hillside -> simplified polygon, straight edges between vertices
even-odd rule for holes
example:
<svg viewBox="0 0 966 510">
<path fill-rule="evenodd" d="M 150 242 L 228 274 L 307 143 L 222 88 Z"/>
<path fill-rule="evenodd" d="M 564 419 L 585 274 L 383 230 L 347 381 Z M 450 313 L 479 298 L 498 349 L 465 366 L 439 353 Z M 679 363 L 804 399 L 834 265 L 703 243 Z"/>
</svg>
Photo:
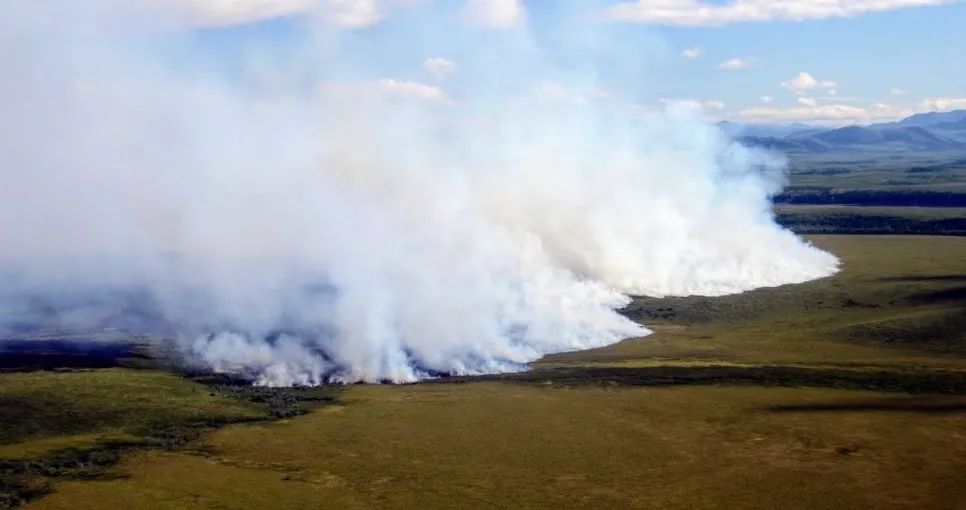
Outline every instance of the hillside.
<svg viewBox="0 0 966 510">
<path fill-rule="evenodd" d="M 895 122 L 860 126 L 856 125 L 826 129 L 804 128 L 799 124 L 784 126 L 756 126 L 730 123 L 718 125 L 727 133 L 746 144 L 789 152 L 816 153 L 835 151 L 923 151 L 966 151 L 966 110 L 956 110 L 949 112 L 933 112 L 917 114 Z"/>
</svg>

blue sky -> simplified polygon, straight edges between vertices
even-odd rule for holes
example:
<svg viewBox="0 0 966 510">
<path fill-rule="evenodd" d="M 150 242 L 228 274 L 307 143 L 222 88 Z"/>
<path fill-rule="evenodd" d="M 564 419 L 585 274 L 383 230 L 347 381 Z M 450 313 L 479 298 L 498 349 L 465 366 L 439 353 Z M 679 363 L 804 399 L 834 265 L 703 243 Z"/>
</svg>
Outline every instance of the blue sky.
<svg viewBox="0 0 966 510">
<path fill-rule="evenodd" d="M 589 86 L 650 109 L 672 100 L 701 103 L 711 118 L 765 123 L 804 122 L 830 124 L 862 123 L 899 118 L 922 110 L 966 108 L 966 3 L 941 0 L 825 1 L 793 0 L 772 3 L 765 0 L 702 1 L 690 0 L 585 1 L 539 0 L 241 0 L 231 5 L 220 0 L 170 0 L 191 18 L 191 46 L 207 65 L 229 74 L 249 64 L 253 53 L 279 66 L 315 35 L 311 26 L 321 17 L 340 29 L 339 41 L 367 65 L 342 66 L 358 78 L 385 78 L 443 88 L 444 84 L 427 82 L 423 66 L 425 59 L 436 56 L 452 63 L 455 71 L 445 86 L 454 88 L 488 78 L 475 73 L 472 60 L 499 54 L 500 45 L 517 52 L 521 41 L 567 75 L 560 90 L 578 87 L 572 94 L 586 94 Z M 554 81 L 543 69 L 531 69 L 534 80 Z M 318 69 L 319 75 L 333 73 L 331 69 Z M 705 7 L 707 17 L 696 16 Z"/>
<path fill-rule="evenodd" d="M 837 102 L 860 105 L 875 101 L 913 108 L 923 100 L 942 97 L 953 98 L 966 96 L 966 4 L 911 8 L 844 18 L 799 22 L 784 21 L 736 24 L 719 27 L 682 28 L 662 27 L 658 29 L 674 48 L 695 46 L 705 49 L 702 58 L 677 62 L 667 90 L 702 98 L 716 98 L 736 107 L 752 105 L 762 96 L 771 96 L 775 105 L 793 105 L 798 97 L 780 84 L 804 71 L 818 79 L 837 82 L 836 93 L 843 98 Z M 712 69 L 714 65 L 733 58 L 753 59 L 749 68 L 730 72 Z"/>
</svg>

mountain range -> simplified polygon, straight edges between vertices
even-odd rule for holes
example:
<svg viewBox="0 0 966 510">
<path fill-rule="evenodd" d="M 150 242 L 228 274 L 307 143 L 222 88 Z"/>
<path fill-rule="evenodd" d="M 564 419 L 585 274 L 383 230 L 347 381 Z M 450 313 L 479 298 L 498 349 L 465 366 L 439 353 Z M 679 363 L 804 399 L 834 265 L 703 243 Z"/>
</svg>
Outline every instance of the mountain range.
<svg viewBox="0 0 966 510">
<path fill-rule="evenodd" d="M 748 145 L 764 147 L 789 152 L 803 152 L 807 153 L 853 151 L 966 150 L 966 109 L 946 112 L 932 112 L 916 114 L 898 121 L 861 126 L 857 125 L 835 128 L 825 128 L 801 124 L 773 125 L 743 124 L 724 121 L 717 124 L 723 131 Z"/>
</svg>

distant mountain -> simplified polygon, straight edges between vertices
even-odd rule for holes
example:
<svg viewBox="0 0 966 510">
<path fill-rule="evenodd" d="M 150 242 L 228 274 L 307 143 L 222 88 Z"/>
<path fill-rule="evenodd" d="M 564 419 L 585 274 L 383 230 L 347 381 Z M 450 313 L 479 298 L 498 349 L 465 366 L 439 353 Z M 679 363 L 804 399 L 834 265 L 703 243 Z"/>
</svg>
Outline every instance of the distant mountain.
<svg viewBox="0 0 966 510">
<path fill-rule="evenodd" d="M 958 120 L 938 123 L 929 125 L 928 128 L 932 129 L 943 130 L 966 130 L 966 115 L 964 117 Z"/>
<path fill-rule="evenodd" d="M 929 112 L 916 114 L 893 122 L 871 124 L 865 127 L 876 129 L 881 129 L 901 127 L 921 127 L 932 128 L 940 124 L 957 123 L 966 118 L 966 110 L 954 110 L 947 112 Z"/>
<path fill-rule="evenodd" d="M 941 122 L 929 125 L 927 128 L 943 135 L 957 140 L 962 142 L 966 142 L 966 115 L 962 118 L 955 121 Z"/>
<path fill-rule="evenodd" d="M 805 152 L 812 153 L 825 152 L 829 150 L 829 146 L 819 141 L 808 139 L 803 139 L 767 137 L 759 137 L 749 136 L 747 137 L 739 137 L 736 139 L 746 145 L 760 147 L 772 150 L 791 152 Z"/>
<path fill-rule="evenodd" d="M 937 134 L 925 128 L 916 126 L 877 129 L 857 126 L 850 126 L 821 132 L 809 136 L 809 137 L 832 146 L 871 145 L 896 144 L 919 150 L 937 150 L 957 147 L 961 142 Z"/>
<path fill-rule="evenodd" d="M 804 138 L 821 132 L 826 131 L 831 128 L 823 127 L 806 126 L 787 135 L 787 138 L 793 139 L 800 138 Z"/>
<path fill-rule="evenodd" d="M 801 125 L 782 126 L 787 130 L 776 129 L 776 126 L 759 126 L 758 130 L 751 125 L 729 123 L 730 134 L 746 144 L 777 150 L 814 153 L 840 150 L 851 151 L 878 150 L 966 150 L 966 110 L 957 110 L 949 112 L 931 112 L 914 115 L 896 122 L 874 124 L 866 126 L 849 126 L 832 129 Z M 735 130 L 734 126 L 743 126 L 743 130 Z"/>
<path fill-rule="evenodd" d="M 788 136 L 796 132 L 822 130 L 809 125 L 801 123 L 784 124 L 778 125 L 756 124 L 746 124 L 727 121 L 721 121 L 717 125 L 721 130 L 730 136 L 735 137 L 774 137 L 779 138 Z"/>
<path fill-rule="evenodd" d="M 947 112 L 931 112 L 916 114 L 899 121 L 898 124 L 902 126 L 929 126 L 942 123 L 957 122 L 966 119 L 966 110 L 954 110 Z"/>
</svg>

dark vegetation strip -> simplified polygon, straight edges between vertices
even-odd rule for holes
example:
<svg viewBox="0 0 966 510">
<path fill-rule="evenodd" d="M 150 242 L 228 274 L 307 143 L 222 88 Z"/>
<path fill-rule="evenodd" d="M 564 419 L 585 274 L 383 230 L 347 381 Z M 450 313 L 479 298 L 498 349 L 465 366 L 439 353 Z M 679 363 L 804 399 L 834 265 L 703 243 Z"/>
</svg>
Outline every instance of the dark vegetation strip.
<svg viewBox="0 0 966 510">
<path fill-rule="evenodd" d="M 575 385 L 665 386 L 688 385 L 748 385 L 794 387 L 823 387 L 923 394 L 941 394 L 966 395 L 966 372 L 929 370 L 901 371 L 889 370 L 851 370 L 780 366 L 757 366 L 743 367 L 723 366 L 689 367 L 665 366 L 661 367 L 600 367 L 540 369 L 522 373 L 486 376 L 443 378 L 438 382 L 469 382 L 477 380 L 498 380 L 531 383 L 548 383 L 566 386 Z"/>
<path fill-rule="evenodd" d="M 86 368 L 109 368 L 125 366 L 129 360 L 147 360 L 149 356 L 137 350 L 137 346 L 127 342 L 66 339 L 0 339 L 0 372 L 16 372 L 40 370 L 56 370 Z"/>
<path fill-rule="evenodd" d="M 775 196 L 774 203 L 781 204 L 835 205 L 897 206 L 944 207 L 961 207 L 966 206 L 966 193 L 959 191 L 925 190 L 869 189 L 841 189 L 817 187 L 802 187 L 787 188 L 782 194 Z"/>
<path fill-rule="evenodd" d="M 927 395 L 896 398 L 866 399 L 859 400 L 824 402 L 801 404 L 783 404 L 767 406 L 764 410 L 775 413 L 854 412 L 858 411 L 889 412 L 912 412 L 936 414 L 957 413 L 966 412 L 966 400 L 959 396 L 954 397 L 944 396 Z"/>
<path fill-rule="evenodd" d="M 776 220 L 783 226 L 799 234 L 854 234 L 903 235 L 939 235 L 966 236 L 966 218 L 921 219 L 897 216 L 850 214 L 840 214 L 779 213 Z"/>
</svg>

